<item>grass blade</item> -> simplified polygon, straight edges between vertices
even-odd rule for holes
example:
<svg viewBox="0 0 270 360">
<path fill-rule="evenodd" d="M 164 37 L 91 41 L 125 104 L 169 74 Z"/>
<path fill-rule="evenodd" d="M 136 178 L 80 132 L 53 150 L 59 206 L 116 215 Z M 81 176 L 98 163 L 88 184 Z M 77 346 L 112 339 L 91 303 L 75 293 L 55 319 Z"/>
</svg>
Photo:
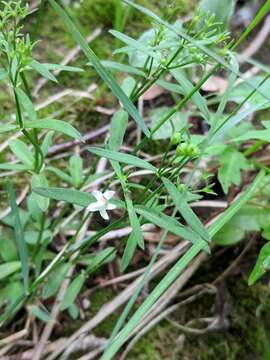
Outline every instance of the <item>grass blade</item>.
<svg viewBox="0 0 270 360">
<path fill-rule="evenodd" d="M 21 224 L 19 212 L 16 201 L 16 196 L 11 182 L 9 181 L 8 180 L 7 187 L 7 191 L 9 196 L 11 209 L 13 217 L 14 217 L 14 225 L 15 237 L 22 268 L 22 274 L 24 286 L 24 290 L 26 294 L 28 293 L 29 283 L 29 274 L 28 253 L 27 246 L 24 238 L 22 226 Z"/>
<path fill-rule="evenodd" d="M 74 40 L 77 42 L 88 59 L 93 65 L 99 75 L 104 81 L 123 105 L 126 110 L 130 115 L 137 123 L 148 138 L 151 134 L 145 124 L 143 119 L 134 105 L 118 85 L 111 74 L 110 74 L 102 64 L 99 59 L 87 43 L 72 21 L 62 7 L 57 4 L 54 0 L 49 0 L 49 2 L 54 9 L 63 20 L 67 28 L 70 32 Z"/>
</svg>

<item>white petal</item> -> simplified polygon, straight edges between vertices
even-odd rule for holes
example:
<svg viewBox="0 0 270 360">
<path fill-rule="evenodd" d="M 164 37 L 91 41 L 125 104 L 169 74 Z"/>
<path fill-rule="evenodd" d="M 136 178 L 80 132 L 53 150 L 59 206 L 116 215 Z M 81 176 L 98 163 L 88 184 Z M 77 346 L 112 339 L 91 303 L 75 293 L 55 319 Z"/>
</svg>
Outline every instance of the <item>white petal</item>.
<svg viewBox="0 0 270 360">
<path fill-rule="evenodd" d="M 92 195 L 96 198 L 98 202 L 101 201 L 102 201 L 103 197 L 103 196 L 102 192 L 98 190 L 94 190 L 92 193 Z"/>
<path fill-rule="evenodd" d="M 102 208 L 102 207 L 99 202 L 94 202 L 96 203 L 90 203 L 92 204 L 88 205 L 87 210 L 91 212 L 98 211 Z"/>
<path fill-rule="evenodd" d="M 114 196 L 115 192 L 116 191 L 112 191 L 108 190 L 102 195 L 108 200 L 109 200 Z"/>
<path fill-rule="evenodd" d="M 118 207 L 114 204 L 110 203 L 109 203 L 106 208 L 108 210 L 113 210 Z"/>
<path fill-rule="evenodd" d="M 109 220 L 109 217 L 105 209 L 100 209 L 102 210 L 99 210 L 101 217 L 106 220 Z"/>
</svg>

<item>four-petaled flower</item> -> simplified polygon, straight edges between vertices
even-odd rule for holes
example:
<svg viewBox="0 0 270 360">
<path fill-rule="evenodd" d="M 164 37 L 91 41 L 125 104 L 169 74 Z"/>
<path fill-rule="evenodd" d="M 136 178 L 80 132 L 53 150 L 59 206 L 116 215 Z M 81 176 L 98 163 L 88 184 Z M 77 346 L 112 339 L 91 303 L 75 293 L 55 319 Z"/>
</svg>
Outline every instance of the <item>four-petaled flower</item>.
<svg viewBox="0 0 270 360">
<path fill-rule="evenodd" d="M 116 205 L 109 203 L 109 200 L 114 196 L 115 192 L 113 191 L 105 191 L 103 194 L 100 190 L 96 190 L 92 192 L 92 193 L 96 199 L 98 201 L 90 204 L 87 208 L 88 211 L 92 212 L 99 211 L 100 214 L 103 219 L 107 220 L 110 218 L 109 217 L 106 210 L 112 210 L 116 208 Z"/>
</svg>

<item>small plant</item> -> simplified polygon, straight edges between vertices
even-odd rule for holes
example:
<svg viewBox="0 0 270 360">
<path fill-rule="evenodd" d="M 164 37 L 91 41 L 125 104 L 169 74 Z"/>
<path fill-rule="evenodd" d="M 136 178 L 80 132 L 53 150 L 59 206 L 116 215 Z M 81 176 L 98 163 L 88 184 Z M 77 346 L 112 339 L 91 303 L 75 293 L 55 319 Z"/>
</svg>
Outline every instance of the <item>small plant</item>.
<svg viewBox="0 0 270 360">
<path fill-rule="evenodd" d="M 231 38 L 227 28 L 227 17 L 215 15 L 204 1 L 192 19 L 183 24 L 179 21 L 172 23 L 165 21 L 148 9 L 132 1 L 124 0 L 125 9 L 129 7 L 153 20 L 153 27 L 136 39 L 118 30 L 110 30 L 119 45 L 114 54 L 119 61 L 109 60 L 101 61 L 88 45 L 63 5 L 52 0 L 47 3 L 63 21 L 67 29 L 86 57 L 85 69 L 39 62 L 34 55 L 37 41 L 25 33 L 24 22 L 30 11 L 19 1 L 2 2 L 0 13 L 1 80 L 9 91 L 16 113 L 10 120 L 0 124 L 0 133 L 10 136 L 9 151 L 2 156 L 8 160 L 0 163 L 9 199 L 10 210 L 1 220 L 0 257 L 0 290 L 1 324 L 9 322 L 21 308 L 47 324 L 51 316 L 47 299 L 54 298 L 67 278 L 67 285 L 59 301 L 59 312 L 67 311 L 72 318 L 78 318 L 77 300 L 86 283 L 101 266 L 110 262 L 120 253 L 120 272 L 126 271 L 131 264 L 136 248 L 145 249 L 143 226 L 149 224 L 162 229 L 162 234 L 142 278 L 116 324 L 102 359 L 112 359 L 156 302 L 201 251 L 209 254 L 215 245 L 230 245 L 241 240 L 247 231 L 261 231 L 265 239 L 269 240 L 269 169 L 253 156 L 269 139 L 269 121 L 262 122 L 264 129 L 258 129 L 246 118 L 255 112 L 269 107 L 270 102 L 264 86 L 269 79 L 269 71 L 262 68 L 262 76 L 255 82 L 245 79 L 239 70 L 236 49 L 270 8 L 269 0 L 265 3 L 243 35 L 237 41 Z M 31 82 L 36 74 L 56 83 L 55 71 L 87 72 L 91 66 L 118 99 L 118 108 L 112 117 L 107 141 L 97 146 L 85 147 L 91 166 L 79 152 L 70 156 L 63 166 L 48 156 L 50 148 L 58 135 L 71 138 L 83 145 L 83 136 L 69 122 L 52 117 L 40 118 L 32 97 Z M 127 320 L 131 309 L 148 279 L 169 232 L 189 243 L 185 253 L 158 283 L 131 317 Z M 206 226 L 192 208 L 192 204 L 207 195 L 216 196 L 214 188 L 218 181 L 225 195 L 235 198 L 222 213 Z M 152 86 L 157 86 L 170 95 L 174 105 L 151 108 L 148 123 L 136 107 L 137 103 Z M 221 93 L 204 96 L 202 90 L 207 81 L 220 70 L 228 75 L 226 90 Z M 267 243 L 262 249 L 249 281 L 252 285 L 269 267 L 270 248 Z M 112 231 L 128 227 L 132 228 L 124 244 L 102 247 L 101 239 Z M 123 146 L 130 120 L 135 123 L 137 139 L 132 142 L 132 151 L 124 152 Z M 17 204 L 15 191 L 18 175 L 29 188 L 25 200 L 21 205 Z M 152 160 L 142 155 L 144 150 L 160 142 L 164 147 L 163 153 Z M 102 157 L 108 161 L 108 170 L 95 173 L 95 165 Z M 248 186 L 241 186 L 241 175 L 244 170 L 253 179 Z M 196 135 L 192 126 L 191 117 L 207 130 Z M 208 168 L 209 162 L 217 169 L 217 180 Z M 42 0 L 39 14 L 46 17 Z M 233 187 L 240 196 L 229 194 Z M 133 181 L 139 170 L 140 181 Z M 235 83 L 238 77 L 242 80 L 242 84 Z M 121 83 L 116 80 L 118 72 Z M 56 355 L 66 349 L 60 348 Z M 40 27 L 39 18 L 36 27 Z"/>
</svg>

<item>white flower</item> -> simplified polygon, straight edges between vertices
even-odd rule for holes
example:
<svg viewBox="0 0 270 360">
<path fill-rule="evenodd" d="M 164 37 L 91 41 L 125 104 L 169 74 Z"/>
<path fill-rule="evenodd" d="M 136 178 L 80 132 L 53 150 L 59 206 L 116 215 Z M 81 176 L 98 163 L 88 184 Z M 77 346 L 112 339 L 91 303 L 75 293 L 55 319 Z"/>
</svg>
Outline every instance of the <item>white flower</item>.
<svg viewBox="0 0 270 360">
<path fill-rule="evenodd" d="M 103 194 L 100 190 L 96 190 L 92 192 L 93 196 L 96 198 L 97 202 L 93 203 L 90 204 L 87 208 L 88 211 L 92 212 L 99 211 L 101 217 L 108 221 L 109 217 L 106 210 L 112 210 L 116 208 L 117 207 L 113 204 L 109 203 L 109 200 L 114 196 L 115 192 L 113 191 L 105 191 Z"/>
</svg>

